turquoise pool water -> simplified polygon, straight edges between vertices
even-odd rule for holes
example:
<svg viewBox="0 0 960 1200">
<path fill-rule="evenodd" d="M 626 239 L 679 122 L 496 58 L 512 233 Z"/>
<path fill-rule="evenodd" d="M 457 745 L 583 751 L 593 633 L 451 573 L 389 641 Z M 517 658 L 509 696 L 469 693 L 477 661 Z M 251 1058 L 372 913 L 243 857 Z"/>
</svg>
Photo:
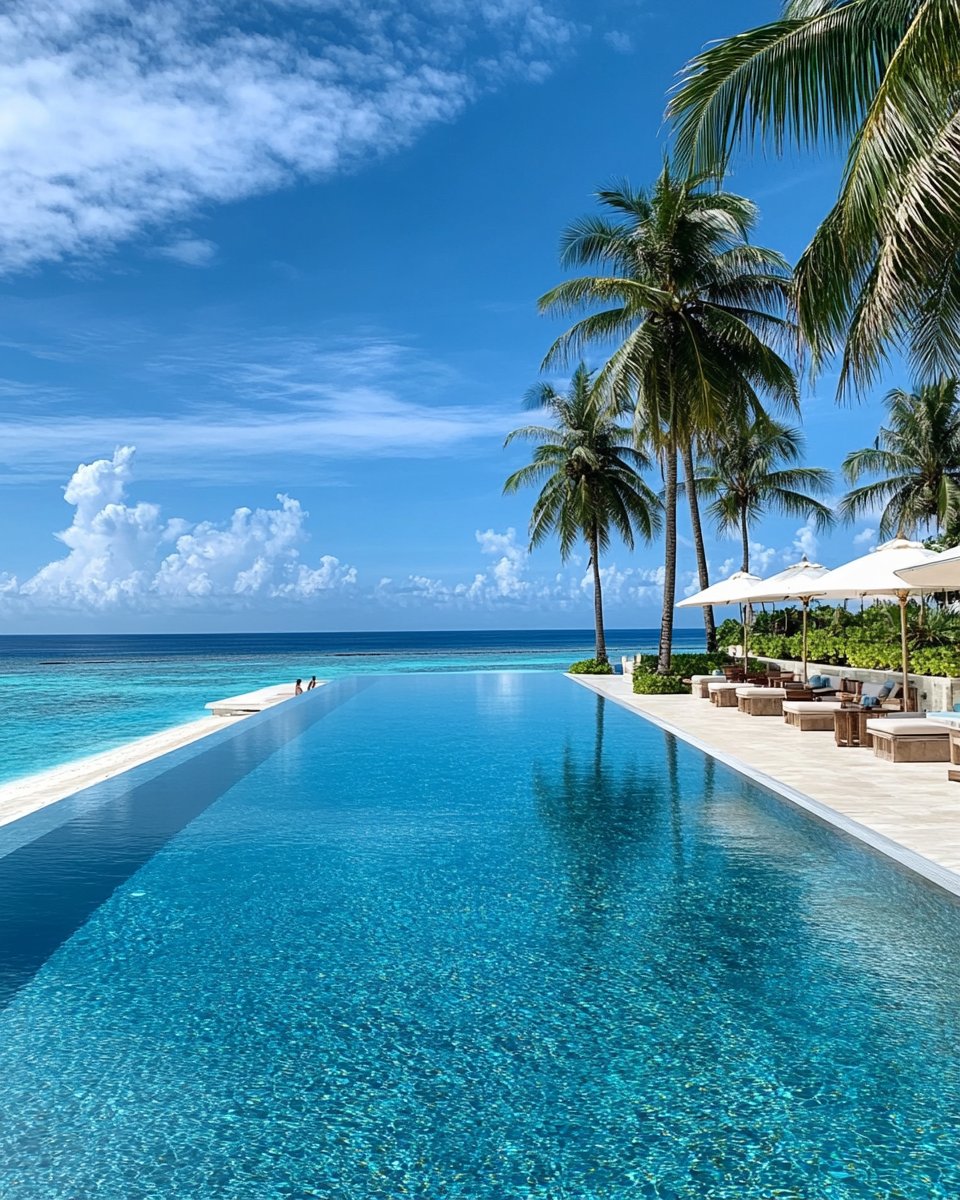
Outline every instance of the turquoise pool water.
<svg viewBox="0 0 960 1200">
<path fill-rule="evenodd" d="M 552 674 L 401 675 L 333 686 L 322 719 L 239 762 L 247 737 L 185 759 L 166 789 L 169 799 L 200 796 L 179 832 L 147 828 L 156 808 L 123 794 L 0 861 L 0 943 L 14 956 L 27 919 L 9 897 L 48 871 L 62 919 L 77 926 L 16 990 L 0 1014 L 0 1196 L 39 1200 L 387 1198 L 691 1200 L 955 1200 L 960 1190 L 960 910 L 953 899 L 790 807 L 635 716 Z M 82 924 L 90 880 L 98 873 L 115 889 Z"/>
<path fill-rule="evenodd" d="M 297 677 L 331 679 L 370 673 L 492 670 L 563 670 L 575 659 L 593 655 L 592 631 L 477 631 L 462 633 L 308 634 L 0 637 L 0 784 L 206 715 L 204 703 Z M 611 658 L 657 647 L 657 629 L 610 632 L 609 647 Z M 703 630 L 677 630 L 675 649 L 701 649 Z"/>
</svg>

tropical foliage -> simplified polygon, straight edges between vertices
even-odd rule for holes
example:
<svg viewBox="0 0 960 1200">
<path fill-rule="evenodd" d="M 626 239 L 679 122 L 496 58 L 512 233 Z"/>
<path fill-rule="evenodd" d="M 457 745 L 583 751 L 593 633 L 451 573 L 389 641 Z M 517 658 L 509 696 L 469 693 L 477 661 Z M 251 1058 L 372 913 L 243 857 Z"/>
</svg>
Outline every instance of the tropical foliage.
<svg viewBox="0 0 960 1200">
<path fill-rule="evenodd" d="M 734 427 L 730 436 L 717 439 L 697 478 L 697 487 L 703 495 L 713 498 L 707 510 L 722 533 L 734 533 L 740 535 L 742 547 L 741 571 L 750 572 L 750 526 L 769 512 L 811 521 L 817 529 L 828 528 L 833 522 L 833 510 L 815 497 L 829 493 L 832 476 L 825 469 L 799 466 L 804 441 L 799 431 L 763 416 L 746 426 Z"/>
<path fill-rule="evenodd" d="M 841 607 L 814 604 L 809 613 L 808 658 L 814 662 L 870 669 L 899 670 L 901 665 L 900 622 L 898 606 L 890 604 L 877 604 L 854 614 Z M 911 670 L 916 674 L 960 676 L 960 616 L 944 608 L 937 608 L 911 601 L 907 607 Z M 800 660 L 802 652 L 801 611 L 794 607 L 756 615 L 751 628 L 750 647 L 755 654 L 779 659 Z M 727 620 L 718 628 L 718 636 L 722 644 L 739 644 L 742 638 L 742 626 L 739 621 Z"/>
<path fill-rule="evenodd" d="M 561 236 L 561 265 L 566 268 L 593 267 L 605 272 L 566 280 L 540 298 L 541 312 L 562 316 L 587 312 L 551 346 L 544 367 L 565 363 L 589 346 L 610 346 L 613 352 L 597 378 L 598 400 L 618 413 L 633 412 L 637 441 L 650 447 L 660 461 L 665 483 L 665 576 L 660 645 L 660 671 L 669 671 L 676 575 L 677 455 L 682 454 L 702 587 L 709 583 L 699 523 L 693 465 L 694 444 L 733 422 L 759 418 L 763 412 L 763 399 L 792 412 L 799 405 L 795 371 L 781 353 L 794 331 L 787 315 L 791 293 L 791 269 L 781 255 L 748 242 L 758 217 L 756 207 L 747 199 L 720 189 L 712 175 L 679 176 L 666 164 L 653 189 L 635 189 L 625 182 L 596 193 L 604 214 L 576 220 Z"/>
<path fill-rule="evenodd" d="M 763 142 L 779 153 L 790 143 L 806 148 L 816 143 L 846 149 L 847 159 L 839 197 L 797 266 L 797 296 L 801 325 L 818 365 L 842 347 L 841 386 L 874 381 L 893 347 L 903 347 L 915 374 L 925 381 L 960 371 L 960 117 L 957 82 L 960 72 L 960 5 L 948 0 L 789 0 L 780 19 L 714 45 L 691 62 L 668 107 L 675 124 L 677 154 L 685 167 L 722 173 L 736 144 Z"/>
<path fill-rule="evenodd" d="M 841 502 L 838 514 L 851 521 L 882 508 L 879 529 L 881 539 L 897 536 L 913 536 L 924 526 L 946 536 L 949 545 L 960 533 L 960 399 L 957 378 L 943 378 L 933 384 L 919 386 L 913 393 L 896 388 L 885 397 L 889 423 L 881 428 L 874 445 L 848 454 L 841 467 L 846 478 L 854 486 L 865 476 L 876 476 L 872 482 L 853 488 Z"/>
<path fill-rule="evenodd" d="M 531 549 L 555 535 L 559 537 L 561 557 L 566 561 L 581 538 L 588 546 L 593 574 L 597 661 L 607 662 L 603 617 L 600 554 L 609 549 L 611 531 L 615 531 L 628 548 L 633 549 L 635 532 L 645 540 L 650 541 L 661 526 L 660 501 L 639 473 L 651 465 L 646 455 L 634 445 L 632 428 L 618 424 L 603 403 L 594 377 L 582 363 L 577 367 L 565 396 L 546 383 L 535 385 L 525 396 L 525 407 L 546 411 L 554 420 L 553 426 L 531 425 L 512 431 L 505 444 L 521 438 L 537 443 L 532 462 L 510 475 L 503 488 L 509 494 L 525 486 L 540 485 L 528 530 Z"/>
</svg>

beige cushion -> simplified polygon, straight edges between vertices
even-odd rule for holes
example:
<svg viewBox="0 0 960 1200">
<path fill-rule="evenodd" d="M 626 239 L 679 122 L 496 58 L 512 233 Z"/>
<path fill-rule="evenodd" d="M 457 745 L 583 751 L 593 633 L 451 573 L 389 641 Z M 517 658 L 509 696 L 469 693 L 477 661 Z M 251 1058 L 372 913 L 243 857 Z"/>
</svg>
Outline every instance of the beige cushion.
<svg viewBox="0 0 960 1200">
<path fill-rule="evenodd" d="M 815 712 L 832 712 L 840 709 L 842 704 L 838 701 L 785 701 L 783 705 L 784 712 L 798 713 Z"/>
<path fill-rule="evenodd" d="M 708 691 L 731 688 L 735 689 L 744 686 L 735 682 L 729 682 L 722 680 L 708 683 Z"/>
<path fill-rule="evenodd" d="M 925 737 L 940 736 L 949 737 L 949 728 L 933 720 L 919 719 L 907 719 L 887 718 L 867 720 L 866 727 L 869 732 L 879 732 L 897 736 L 921 736 Z"/>
<path fill-rule="evenodd" d="M 737 687 L 737 697 L 748 696 L 785 697 L 787 693 L 785 689 L 776 687 L 763 687 L 755 685 L 743 685 Z"/>
</svg>

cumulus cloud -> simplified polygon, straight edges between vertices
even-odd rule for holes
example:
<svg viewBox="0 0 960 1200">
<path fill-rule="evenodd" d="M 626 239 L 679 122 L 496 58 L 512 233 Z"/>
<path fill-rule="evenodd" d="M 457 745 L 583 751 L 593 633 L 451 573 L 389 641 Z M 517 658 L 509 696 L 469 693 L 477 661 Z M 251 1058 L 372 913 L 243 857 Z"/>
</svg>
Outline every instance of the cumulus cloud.
<svg viewBox="0 0 960 1200">
<path fill-rule="evenodd" d="M 75 509 L 72 525 L 58 536 L 68 549 L 66 557 L 51 562 L 22 584 L 7 576 L 0 583 L 0 601 L 8 609 L 73 609 L 104 613 L 122 608 L 149 611 L 182 607 L 241 608 L 256 604 L 311 600 L 325 592 L 342 592 L 357 584 L 357 571 L 326 554 L 315 569 L 300 561 L 300 545 L 306 541 L 306 513 L 296 500 L 281 494 L 279 509 L 238 508 L 225 526 L 207 520 L 194 525 L 180 518 L 163 519 L 158 505 L 144 502 L 125 504 L 127 486 L 132 476 L 134 448 L 120 447 L 111 458 L 78 466 L 63 495 Z"/>
<path fill-rule="evenodd" d="M 796 554 L 805 556 L 811 562 L 815 562 L 819 549 L 819 540 L 814 531 L 812 523 L 808 521 L 805 525 L 796 531 L 793 548 Z"/>
<path fill-rule="evenodd" d="M 0 243 L 0 269 L 10 270 L 108 247 L 147 228 L 174 222 L 203 204 L 230 201 L 285 185 L 300 177 L 322 177 L 364 158 L 404 147 L 428 124 L 451 119 L 478 94 L 510 77 L 542 78 L 574 32 L 570 25 L 533 0 L 232 0 L 219 4 L 173 0 L 11 0 L 0 17 L 0 106 L 0 171 L 5 211 Z M 205 253 L 201 247 L 181 244 L 181 260 Z"/>
<path fill-rule="evenodd" d="M 877 531 L 873 528 L 866 528 L 857 533 L 853 538 L 853 544 L 858 547 L 871 547 L 875 544 Z"/>
<path fill-rule="evenodd" d="M 561 570 L 551 578 L 530 575 L 530 559 L 526 548 L 518 543 L 516 530 L 510 527 L 503 534 L 490 529 L 474 534 L 482 552 L 495 560 L 486 570 L 476 573 L 471 581 L 449 584 L 442 580 L 422 575 L 411 575 L 400 581 L 382 578 L 373 595 L 382 604 L 406 607 L 427 605 L 465 609 L 528 609 L 583 610 L 585 602 L 593 602 L 593 570 L 579 570 L 580 559 L 571 555 L 572 569 Z M 665 572 L 663 566 L 619 568 L 614 561 L 601 568 L 601 581 L 605 602 L 612 606 L 627 604 L 637 605 L 661 600 Z"/>
</svg>

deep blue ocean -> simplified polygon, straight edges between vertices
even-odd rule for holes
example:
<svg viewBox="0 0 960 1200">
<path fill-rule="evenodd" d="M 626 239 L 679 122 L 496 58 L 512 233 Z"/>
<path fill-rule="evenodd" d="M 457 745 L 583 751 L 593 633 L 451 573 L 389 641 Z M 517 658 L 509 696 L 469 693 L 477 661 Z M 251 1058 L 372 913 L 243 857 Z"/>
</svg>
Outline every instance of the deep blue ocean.
<svg viewBox="0 0 960 1200">
<path fill-rule="evenodd" d="M 593 656 L 593 630 L 447 632 L 77 636 L 0 636 L 0 782 L 16 779 L 204 716 L 206 702 L 297 678 L 335 679 L 354 674 L 504 670 L 562 671 L 575 659 Z M 614 663 L 622 654 L 655 653 L 659 630 L 608 630 L 608 651 Z M 675 630 L 674 647 L 677 651 L 703 648 L 702 629 Z"/>
</svg>

